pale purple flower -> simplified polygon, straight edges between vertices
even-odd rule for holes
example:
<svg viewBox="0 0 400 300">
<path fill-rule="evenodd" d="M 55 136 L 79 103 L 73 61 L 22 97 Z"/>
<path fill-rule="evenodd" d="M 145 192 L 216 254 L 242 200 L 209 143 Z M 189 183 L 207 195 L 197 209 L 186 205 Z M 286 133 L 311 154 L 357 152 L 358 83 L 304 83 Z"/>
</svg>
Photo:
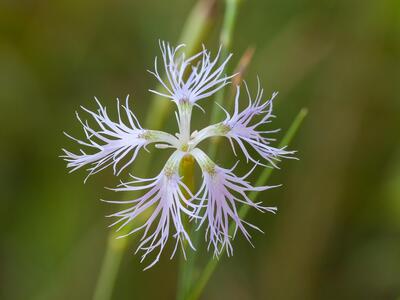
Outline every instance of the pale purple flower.
<svg viewBox="0 0 400 300">
<path fill-rule="evenodd" d="M 158 175 L 152 178 L 139 178 L 131 175 L 133 181 L 123 182 L 113 190 L 141 193 L 138 197 L 127 201 L 105 201 L 126 205 L 122 210 L 109 216 L 118 219 L 110 226 L 117 226 L 123 237 L 143 231 L 136 251 L 143 250 L 142 261 L 154 253 L 155 257 L 146 269 L 152 267 L 160 258 L 162 252 L 171 236 L 175 241 L 175 247 L 171 259 L 180 245 L 185 252 L 185 243 L 194 250 L 187 226 L 206 227 L 205 239 L 216 257 L 224 251 L 230 256 L 233 252 L 232 242 L 238 230 L 251 244 L 249 228 L 262 231 L 240 217 L 239 208 L 244 205 L 262 211 L 275 213 L 276 207 L 266 207 L 251 200 L 248 193 L 263 191 L 274 186 L 264 186 L 256 187 L 251 184 L 249 176 L 257 165 L 264 165 L 259 158 L 273 168 L 281 158 L 292 158 L 294 151 L 287 151 L 285 147 L 275 148 L 271 144 L 274 140 L 270 135 L 278 130 L 266 130 L 262 128 L 271 122 L 274 93 L 270 99 L 264 101 L 263 92 L 259 82 L 256 96 L 253 100 L 246 85 L 248 99 L 248 106 L 240 110 L 240 88 L 237 87 L 234 110 L 232 115 L 226 111 L 226 117 L 223 121 L 200 130 L 191 131 L 191 118 L 193 110 L 199 100 L 209 97 L 229 83 L 229 79 L 235 75 L 224 75 L 224 69 L 231 56 L 230 55 L 220 64 L 220 50 L 213 60 L 209 51 L 205 49 L 187 59 L 182 52 L 184 46 L 172 47 L 168 43 L 160 42 L 165 79 L 159 74 L 156 58 L 155 70 L 151 72 L 163 87 L 164 91 L 151 91 L 172 101 L 177 105 L 176 117 L 179 131 L 173 135 L 165 132 L 143 128 L 128 106 L 128 96 L 124 107 L 117 102 L 117 120 L 110 118 L 106 109 L 96 100 L 99 107 L 96 112 L 83 108 L 92 119 L 91 123 L 82 120 L 77 116 L 83 127 L 85 138 L 81 140 L 67 135 L 88 151 L 83 149 L 77 154 L 63 149 L 67 167 L 73 171 L 86 166 L 90 176 L 112 165 L 115 175 L 120 175 L 121 171 L 133 163 L 142 148 L 146 150 L 149 144 L 155 144 L 156 148 L 174 148 L 173 152 Z M 227 169 L 217 165 L 198 146 L 203 140 L 218 136 L 226 137 L 230 141 L 234 154 L 237 155 L 233 144 L 238 144 L 247 161 L 253 163 L 252 170 L 243 176 L 235 175 L 234 168 Z M 183 182 L 179 170 L 181 160 L 186 156 L 192 156 L 201 168 L 202 176 L 202 183 L 197 191 L 191 192 Z M 235 226 L 233 234 L 229 232 L 231 222 Z M 184 219 L 190 220 L 191 224 L 185 224 Z M 133 220 L 138 227 L 131 227 Z"/>
</svg>

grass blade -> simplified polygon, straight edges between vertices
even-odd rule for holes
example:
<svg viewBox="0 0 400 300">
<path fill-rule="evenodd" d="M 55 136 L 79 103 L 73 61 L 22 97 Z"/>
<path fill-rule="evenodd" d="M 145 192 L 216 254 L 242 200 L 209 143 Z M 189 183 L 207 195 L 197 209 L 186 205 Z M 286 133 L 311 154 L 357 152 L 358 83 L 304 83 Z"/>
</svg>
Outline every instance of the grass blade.
<svg viewBox="0 0 400 300">
<path fill-rule="evenodd" d="M 202 292 L 212 275 L 218 265 L 220 260 L 211 258 L 206 265 L 200 276 L 187 299 L 190 300 L 196 300 L 200 297 Z M 290 144 L 290 143 L 296 134 L 308 112 L 306 108 L 302 108 L 295 118 L 286 134 L 283 138 L 279 146 L 282 147 Z M 274 169 L 270 168 L 265 168 L 257 180 L 255 186 L 265 185 L 272 173 Z M 239 217 L 244 218 L 247 214 L 250 206 L 242 206 L 239 212 Z M 249 194 L 250 199 L 254 201 L 259 193 L 253 192 Z M 230 227 L 230 232 L 234 232 L 234 226 L 232 223 Z"/>
</svg>

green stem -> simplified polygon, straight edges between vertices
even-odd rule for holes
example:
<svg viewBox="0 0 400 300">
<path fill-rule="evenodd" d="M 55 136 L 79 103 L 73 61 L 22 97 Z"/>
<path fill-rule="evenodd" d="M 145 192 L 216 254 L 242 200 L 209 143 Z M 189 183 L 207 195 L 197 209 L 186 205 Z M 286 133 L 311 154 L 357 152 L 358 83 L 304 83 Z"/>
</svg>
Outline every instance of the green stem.
<svg viewBox="0 0 400 300">
<path fill-rule="evenodd" d="M 110 300 L 118 273 L 122 258 L 128 245 L 128 241 L 124 241 L 115 238 L 115 233 L 110 233 L 100 271 L 98 279 L 95 288 L 93 300 Z M 186 43 L 186 55 L 191 56 L 201 44 L 204 36 L 210 27 L 213 19 L 213 12 L 216 0 L 199 0 L 192 10 L 186 22 L 181 36 L 179 40 Z M 153 99 L 151 107 L 148 113 L 145 124 L 147 128 L 156 129 L 160 128 L 165 121 L 169 111 L 169 102 L 156 96 Z M 135 169 L 148 171 L 151 159 L 149 154 L 136 163 Z M 135 223 L 131 222 L 129 226 L 133 227 Z M 129 241 L 131 242 L 134 236 Z"/>
<path fill-rule="evenodd" d="M 211 258 L 206 265 L 191 292 L 186 300 L 198 300 L 201 294 L 212 275 L 221 260 Z M 282 140 L 279 146 L 282 147 L 290 144 L 291 141 L 297 132 L 299 128 L 307 114 L 307 109 L 302 108 L 295 118 L 286 134 Z M 275 169 L 269 168 L 265 168 L 261 174 L 256 182 L 255 186 L 265 185 L 274 170 Z M 242 206 L 239 212 L 239 216 L 244 219 L 247 214 L 250 206 Z M 255 192 L 249 193 L 249 197 L 252 201 L 256 200 L 259 193 Z M 234 230 L 234 224 L 231 224 L 230 229 L 231 234 Z"/>
<path fill-rule="evenodd" d="M 225 12 L 222 26 L 220 36 L 221 52 L 220 61 L 224 61 L 228 56 L 231 48 L 234 30 L 238 12 L 238 8 L 240 0 L 225 0 Z M 211 114 L 211 125 L 217 122 L 221 115 L 221 110 L 218 105 L 214 105 Z M 210 157 L 215 158 L 216 151 L 219 138 L 215 138 L 210 145 L 208 152 Z M 224 89 L 221 89 L 216 95 L 215 102 L 222 105 L 224 101 Z"/>
<path fill-rule="evenodd" d="M 181 254 L 180 258 L 178 275 L 177 300 L 185 300 L 188 292 L 190 288 L 190 281 L 192 269 L 187 267 L 188 265 L 186 260 L 183 254 Z M 194 169 L 195 161 L 193 155 L 186 155 L 181 162 L 180 169 L 180 173 L 183 177 L 183 181 L 193 194 L 195 190 L 195 182 Z M 188 220 L 185 218 L 185 227 L 187 227 Z M 189 249 L 189 253 L 193 253 L 192 249 Z M 187 260 L 193 257 L 188 255 Z M 189 199 L 189 194 L 185 196 Z M 186 250 L 188 248 L 186 244 L 185 246 Z"/>
<path fill-rule="evenodd" d="M 220 61 L 224 61 L 228 57 L 232 42 L 233 33 L 237 15 L 239 0 L 225 0 L 225 12 L 220 36 L 221 52 Z M 187 261 L 181 261 L 178 278 L 178 285 L 177 300 L 184 300 L 196 279 L 194 274 L 196 269 L 197 253 L 193 251 L 188 251 Z M 202 232 L 192 227 L 191 233 L 192 243 L 197 250 L 201 239 Z M 214 105 L 211 115 L 211 124 L 215 123 L 219 116 L 219 111 Z M 223 102 L 224 94 L 222 88 L 216 96 L 216 102 L 220 104 Z M 217 143 L 211 143 L 209 150 L 211 157 L 215 156 Z"/>
<path fill-rule="evenodd" d="M 221 30 L 220 43 L 222 48 L 221 51 L 220 61 L 224 61 L 228 57 L 231 46 L 234 27 L 237 14 L 237 7 L 240 0 L 225 0 L 225 11 L 223 23 Z M 178 276 L 178 283 L 177 300 L 184 300 L 186 297 L 194 281 L 196 280 L 195 275 L 197 253 L 188 250 L 187 261 L 181 261 Z M 192 243 L 197 250 L 201 239 L 201 231 L 194 228 L 192 228 L 191 233 Z M 219 118 L 218 111 L 214 106 L 211 118 L 213 124 Z M 223 103 L 223 88 L 216 96 L 216 103 Z M 216 151 L 216 144 L 210 144 L 210 149 L 211 157 Z"/>
<path fill-rule="evenodd" d="M 126 245 L 126 239 L 118 239 L 112 234 L 108 237 L 106 252 L 104 257 L 102 266 L 98 280 L 96 285 L 95 292 L 93 299 L 96 300 L 111 299 L 112 295 L 113 287 L 115 279 L 117 275 L 120 264 Z"/>
</svg>

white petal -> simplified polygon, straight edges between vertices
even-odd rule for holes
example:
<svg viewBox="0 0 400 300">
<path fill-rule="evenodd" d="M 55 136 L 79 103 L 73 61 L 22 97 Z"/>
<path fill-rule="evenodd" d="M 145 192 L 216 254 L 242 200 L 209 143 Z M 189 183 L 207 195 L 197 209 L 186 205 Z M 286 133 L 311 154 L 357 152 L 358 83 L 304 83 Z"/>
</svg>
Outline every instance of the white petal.
<svg viewBox="0 0 400 300">
<path fill-rule="evenodd" d="M 138 154 L 140 149 L 151 143 L 157 142 L 161 142 L 171 146 L 175 146 L 179 143 L 174 136 L 163 132 L 143 129 L 135 116 L 129 108 L 127 96 L 125 106 L 119 104 L 118 98 L 117 105 L 118 121 L 112 121 L 105 109 L 96 98 L 99 107 L 98 111 L 94 112 L 87 109 L 83 108 L 92 118 L 98 128 L 92 128 L 87 121 L 83 122 L 77 113 L 78 119 L 82 125 L 86 136 L 86 140 L 80 140 L 65 134 L 79 144 L 89 148 L 92 152 L 88 153 L 82 150 L 77 154 L 71 152 L 63 149 L 64 155 L 62 157 L 68 162 L 67 167 L 74 171 L 84 166 L 89 165 L 88 169 L 89 173 L 86 179 L 91 175 L 96 173 L 110 166 L 113 166 L 114 174 L 118 174 L 135 160 Z M 123 109 L 126 121 L 125 123 L 121 114 L 121 107 Z"/>
<path fill-rule="evenodd" d="M 160 174 L 151 180 L 143 179 L 123 184 L 121 188 L 115 189 L 121 191 L 127 191 L 148 190 L 145 194 L 137 199 L 126 201 L 127 204 L 132 204 L 134 205 L 110 216 L 120 218 L 112 225 L 119 225 L 118 231 L 126 226 L 131 222 L 135 221 L 143 224 L 135 228 L 131 229 L 125 234 L 120 237 L 124 237 L 139 231 L 143 230 L 143 234 L 141 238 L 137 251 L 141 250 L 144 252 L 142 256 L 142 261 L 150 254 L 156 252 L 156 257 L 145 269 L 149 268 L 157 262 L 171 234 L 175 239 L 175 249 L 172 254 L 173 257 L 179 243 L 182 246 L 185 240 L 193 250 L 193 245 L 187 232 L 183 225 L 182 216 L 187 214 L 189 218 L 197 217 L 194 212 L 198 207 L 185 197 L 183 190 L 189 191 L 182 181 L 178 173 L 179 164 L 184 154 L 183 152 L 175 151 L 168 161 Z M 109 201 L 115 203 L 120 203 L 113 201 Z"/>
<path fill-rule="evenodd" d="M 215 58 L 211 60 L 211 55 L 209 51 L 203 47 L 202 51 L 186 59 L 184 54 L 178 56 L 178 53 L 185 45 L 180 45 L 175 48 L 171 46 L 166 42 L 160 41 L 160 47 L 162 55 L 164 71 L 166 75 L 164 80 L 159 72 L 156 58 L 154 65 L 154 71 L 149 71 L 160 83 L 163 87 L 165 91 L 162 92 L 151 90 L 150 91 L 171 99 L 178 104 L 182 101 L 188 101 L 193 104 L 199 100 L 206 98 L 212 95 L 220 89 L 229 84 L 229 79 L 235 75 L 228 76 L 223 74 L 225 67 L 231 57 L 231 54 L 218 66 L 221 50 L 220 48 Z M 199 62 L 195 65 L 191 64 L 197 60 Z"/>
<path fill-rule="evenodd" d="M 233 248 L 231 244 L 233 237 L 229 231 L 231 221 L 235 223 L 235 232 L 239 229 L 248 241 L 251 243 L 251 237 L 245 226 L 246 225 L 256 229 L 259 229 L 251 224 L 242 220 L 239 215 L 238 210 L 238 205 L 245 204 L 264 212 L 266 211 L 275 212 L 276 208 L 272 207 L 265 207 L 257 203 L 252 202 L 247 193 L 253 191 L 258 191 L 272 187 L 254 187 L 245 179 L 253 170 L 241 178 L 233 174 L 233 169 L 225 169 L 218 166 L 208 158 L 204 152 L 198 149 L 195 149 L 191 152 L 198 162 L 202 170 L 203 176 L 203 182 L 197 196 L 200 201 L 198 211 L 199 215 L 202 211 L 202 207 L 205 201 L 207 201 L 207 205 L 201 221 L 200 226 L 204 223 L 207 224 L 206 239 L 208 242 L 208 248 L 214 247 L 214 255 L 219 256 L 224 249 L 230 257 L 233 253 Z"/>
</svg>

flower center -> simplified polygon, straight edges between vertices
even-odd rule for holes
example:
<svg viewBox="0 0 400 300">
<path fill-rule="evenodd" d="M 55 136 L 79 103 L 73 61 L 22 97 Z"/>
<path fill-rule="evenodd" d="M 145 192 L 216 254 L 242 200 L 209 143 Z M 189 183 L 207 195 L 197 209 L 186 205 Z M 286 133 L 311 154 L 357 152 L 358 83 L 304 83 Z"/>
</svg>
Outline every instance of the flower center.
<svg viewBox="0 0 400 300">
<path fill-rule="evenodd" d="M 222 123 L 218 125 L 219 129 L 221 133 L 221 134 L 225 135 L 231 131 L 231 127 L 229 125 Z"/>
<path fill-rule="evenodd" d="M 145 130 L 143 131 L 139 134 L 138 133 L 138 138 L 141 138 L 147 140 L 151 139 L 152 135 L 149 131 Z"/>
<path fill-rule="evenodd" d="M 185 144 L 182 144 L 180 149 L 181 151 L 186 152 L 189 150 L 189 145 L 187 143 L 183 143 Z"/>
</svg>

